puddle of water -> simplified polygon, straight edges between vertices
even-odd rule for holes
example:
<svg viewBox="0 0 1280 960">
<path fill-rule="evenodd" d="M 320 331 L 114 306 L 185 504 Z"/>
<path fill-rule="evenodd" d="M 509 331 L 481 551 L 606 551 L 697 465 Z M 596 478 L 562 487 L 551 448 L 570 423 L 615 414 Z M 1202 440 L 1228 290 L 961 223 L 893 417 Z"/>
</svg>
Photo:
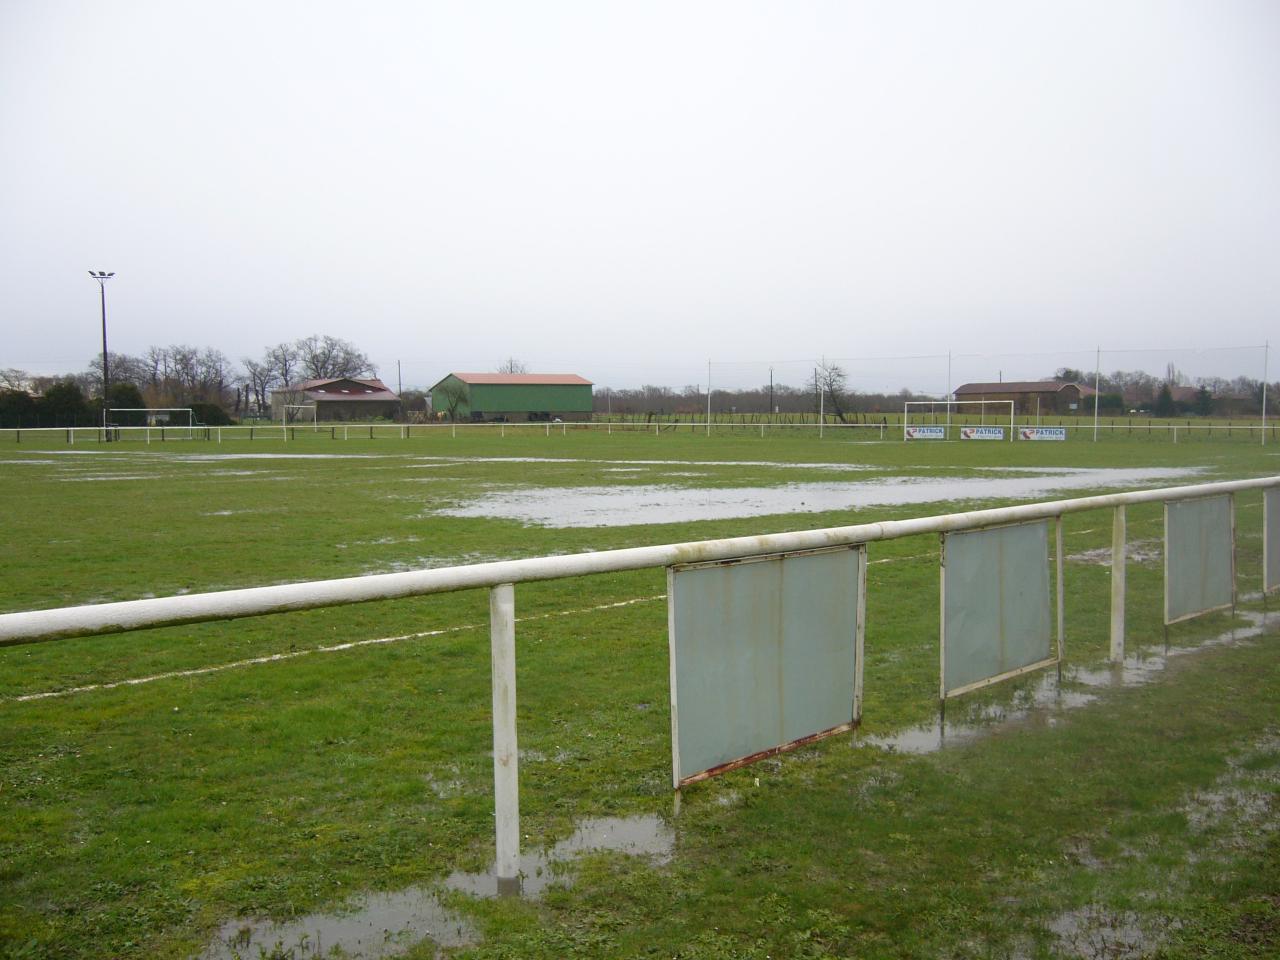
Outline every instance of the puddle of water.
<svg viewBox="0 0 1280 960">
<path fill-rule="evenodd" d="M 581 854 L 596 851 L 619 852 L 648 858 L 659 864 L 669 863 L 674 850 L 674 830 L 657 814 L 626 818 L 595 818 L 581 821 L 573 834 L 549 849 L 521 854 L 519 867 L 520 879 L 519 892 L 528 897 L 537 897 L 554 881 L 567 882 L 568 878 L 555 873 L 553 865 L 566 862 Z M 446 887 L 478 896 L 490 897 L 512 893 L 491 870 L 483 873 L 454 873 L 445 882 Z"/>
<path fill-rule="evenodd" d="M 1126 657 L 1123 663 L 1092 667 L 1064 664 L 1061 684 L 1056 670 L 1045 670 L 1034 685 L 1015 691 L 1009 704 L 952 704 L 953 711 L 959 706 L 964 712 L 960 719 L 939 720 L 888 734 L 856 737 L 853 744 L 909 754 L 922 754 L 968 743 L 983 735 L 1009 727 L 1035 724 L 1054 725 L 1060 713 L 1082 707 L 1096 700 L 1098 694 L 1090 691 L 1100 688 L 1137 686 L 1149 682 L 1165 670 L 1174 658 L 1216 646 L 1230 645 L 1260 636 L 1266 631 L 1266 614 L 1259 612 L 1239 610 L 1237 615 L 1247 623 L 1192 645 L 1170 648 L 1166 651 L 1140 651 Z"/>
<path fill-rule="evenodd" d="M 368 895 L 361 898 L 342 913 L 316 914 L 281 923 L 232 920 L 222 926 L 213 945 L 201 955 L 202 960 L 238 960 L 268 956 L 300 960 L 323 957 L 341 950 L 340 957 L 382 958 L 401 954 L 411 945 L 427 937 L 440 947 L 465 946 L 477 942 L 478 934 L 468 921 L 441 905 L 435 894 L 423 888 L 411 888 L 397 893 Z"/>
<path fill-rule="evenodd" d="M 314 914 L 286 922 L 231 920 L 222 925 L 213 944 L 201 955 L 201 960 L 239 960 L 267 955 L 302 960 L 336 954 L 350 958 L 383 958 L 400 954 L 411 945 L 428 938 L 439 947 L 456 947 L 477 944 L 480 935 L 465 918 L 441 904 L 435 887 L 415 887 L 396 892 L 364 895 L 337 912 Z M 454 872 L 444 881 L 444 888 L 485 898 L 520 893 L 527 897 L 539 896 L 553 881 L 569 882 L 570 878 L 552 868 L 590 851 L 611 851 L 649 858 L 660 864 L 669 862 L 674 850 L 674 830 L 657 814 L 625 818 L 596 818 L 581 821 L 572 835 L 547 849 L 520 855 L 520 880 L 514 884 L 500 880 L 491 870 L 479 873 Z"/>
<path fill-rule="evenodd" d="M 59 477 L 59 482 L 71 483 L 84 482 L 142 480 L 168 479 L 163 475 L 158 473 L 149 475 L 127 474 L 87 475 L 81 476 Z"/>
<path fill-rule="evenodd" d="M 458 463 L 604 464 L 638 468 L 653 466 L 709 467 L 714 466 L 783 468 L 792 469 L 817 469 L 841 472 L 858 472 L 883 468 L 868 464 L 795 462 L 758 460 L 744 461 L 645 459 L 612 459 L 533 457 L 418 457 L 418 461 L 427 462 Z"/>
<path fill-rule="evenodd" d="M 153 453 L 147 454 L 140 451 L 133 455 L 167 456 L 176 461 L 220 461 L 243 460 L 315 460 L 380 459 L 386 455 L 376 454 L 316 453 L 219 453 L 174 455 Z"/>
<path fill-rule="evenodd" d="M 640 523 L 666 523 L 796 513 L 823 512 L 877 506 L 894 506 L 953 500 L 1040 497 L 1060 491 L 1164 481 L 1198 472 L 1198 468 L 1108 469 L 1104 468 L 1019 477 L 889 477 L 859 482 L 793 483 L 775 487 L 687 488 L 670 485 L 645 485 L 626 487 L 564 487 L 504 490 L 487 493 L 463 504 L 432 511 L 434 515 L 512 519 L 553 528 L 618 526 Z"/>
<path fill-rule="evenodd" d="M 1280 768 L 1273 763 L 1256 764 L 1257 760 L 1268 760 L 1280 754 L 1280 736 L 1273 733 L 1262 736 L 1242 755 L 1230 758 L 1227 772 L 1220 776 L 1211 788 L 1195 792 L 1182 807 L 1192 832 L 1204 834 L 1221 828 L 1224 822 L 1231 824 L 1231 830 L 1219 843 L 1235 850 L 1248 844 L 1243 835 L 1267 835 L 1280 829 L 1280 822 L 1271 816 L 1276 786 L 1280 784 Z"/>
</svg>

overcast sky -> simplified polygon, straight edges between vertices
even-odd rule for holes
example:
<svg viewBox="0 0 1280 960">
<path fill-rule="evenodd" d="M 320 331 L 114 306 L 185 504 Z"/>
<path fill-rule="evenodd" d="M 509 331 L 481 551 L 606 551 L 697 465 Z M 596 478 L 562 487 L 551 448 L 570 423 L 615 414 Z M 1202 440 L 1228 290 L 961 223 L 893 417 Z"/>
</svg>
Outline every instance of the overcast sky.
<svg viewBox="0 0 1280 960">
<path fill-rule="evenodd" d="M 392 3 L 0 0 L 0 366 L 48 372 L 84 369 L 100 345 L 98 290 L 87 269 L 117 271 L 107 290 L 111 349 L 131 354 L 169 342 L 218 347 L 237 361 L 279 341 L 321 332 L 350 339 L 371 355 L 393 388 L 399 358 L 406 385 L 428 385 L 452 369 L 492 369 L 512 355 L 538 371 L 577 372 L 602 385 L 705 383 L 710 357 L 714 380 L 766 381 L 771 360 L 784 381 L 817 358 L 1025 352 L 1040 358 L 979 358 L 957 378 L 1033 377 L 1066 362 L 1089 364 L 1094 347 L 1172 349 L 1280 341 L 1280 4 L 1274 0 L 919 2 Z M 878 376 L 942 390 L 943 366 L 864 361 L 849 364 L 866 387 Z M 1226 351 L 1223 365 L 1261 377 L 1259 351 Z M 1119 354 L 1103 368 L 1130 367 Z"/>
</svg>

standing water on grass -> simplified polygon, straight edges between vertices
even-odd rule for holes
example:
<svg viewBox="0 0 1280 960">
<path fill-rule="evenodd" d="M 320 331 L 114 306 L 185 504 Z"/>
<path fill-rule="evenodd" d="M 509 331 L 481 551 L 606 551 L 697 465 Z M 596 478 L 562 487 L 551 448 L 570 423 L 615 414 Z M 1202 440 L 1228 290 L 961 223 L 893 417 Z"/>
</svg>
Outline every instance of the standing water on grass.
<svg viewBox="0 0 1280 960">
<path fill-rule="evenodd" d="M 223 923 L 214 942 L 202 955 L 202 960 L 254 960 L 261 956 L 280 956 L 298 960 L 336 955 L 353 958 L 384 958 L 398 955 L 425 938 L 440 947 L 465 946 L 479 941 L 479 934 L 464 917 L 440 903 L 439 888 L 423 886 L 390 893 L 374 893 L 361 896 L 339 911 L 312 914 L 291 921 L 279 922 L 238 919 Z M 646 857 L 660 864 L 669 861 L 674 848 L 674 832 L 659 816 L 651 815 L 626 818 L 583 819 L 572 835 L 549 848 L 521 855 L 519 893 L 536 898 L 553 882 L 570 884 L 572 878 L 554 869 L 584 853 L 606 851 Z M 443 882 L 444 889 L 485 897 L 510 893 L 491 870 L 479 873 L 454 872 Z"/>
<path fill-rule="evenodd" d="M 438 515 L 510 519 L 553 528 L 614 526 L 650 523 L 673 523 L 795 513 L 810 513 L 962 500 L 1037 498 L 1065 491 L 1169 481 L 1198 473 L 1200 468 L 1063 468 L 1052 472 L 1042 469 L 1029 476 L 991 476 L 940 477 L 894 476 L 870 480 L 787 484 L 771 487 L 683 487 L 671 484 L 496 489 L 461 504 L 432 512 Z"/>
</svg>

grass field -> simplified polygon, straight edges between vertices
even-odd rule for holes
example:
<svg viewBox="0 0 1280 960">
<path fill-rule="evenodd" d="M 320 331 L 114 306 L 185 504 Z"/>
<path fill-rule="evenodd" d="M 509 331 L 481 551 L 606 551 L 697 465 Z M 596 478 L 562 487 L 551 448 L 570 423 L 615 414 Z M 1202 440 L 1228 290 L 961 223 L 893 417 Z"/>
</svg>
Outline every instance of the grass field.
<svg viewBox="0 0 1280 960">
<path fill-rule="evenodd" d="M 1160 508 L 1130 508 L 1129 671 L 1112 682 L 1098 671 L 1107 649 L 1110 515 L 1100 512 L 1067 517 L 1067 659 L 1063 688 L 1038 675 L 968 696 L 947 708 L 953 736 L 945 749 L 918 753 L 937 717 L 937 538 L 912 538 L 870 546 L 864 730 L 691 788 L 672 815 L 664 574 L 658 569 L 517 588 L 522 832 L 531 851 L 563 842 L 585 818 L 660 818 L 674 845 L 660 857 L 596 852 L 555 867 L 556 881 L 539 898 L 479 899 L 442 884 L 451 871 L 482 871 L 493 853 L 487 597 L 482 591 L 0 649 L 0 957 L 199 957 L 228 921 L 281 920 L 362 904 L 364 895 L 425 887 L 472 933 L 452 950 L 473 957 L 1264 957 L 1280 951 L 1280 678 L 1275 615 L 1258 636 L 1202 646 L 1233 628 L 1220 614 L 1170 628 L 1167 661 L 1161 624 Z M 0 448 L 6 551 L 0 612 L 918 516 L 1009 501 L 1017 481 L 1051 490 L 1044 499 L 1109 489 L 1280 474 L 1280 446 L 1224 443 L 854 444 L 841 437 L 493 431 L 374 441 L 301 434 L 293 441 L 39 446 L 30 440 Z M 1258 621 L 1262 498 L 1238 498 L 1240 628 Z M 282 941 L 276 956 L 325 954 L 326 943 Z M 397 943 L 411 956 L 433 957 L 436 944 Z M 860 503 L 852 484 L 870 484 L 872 503 Z"/>
</svg>

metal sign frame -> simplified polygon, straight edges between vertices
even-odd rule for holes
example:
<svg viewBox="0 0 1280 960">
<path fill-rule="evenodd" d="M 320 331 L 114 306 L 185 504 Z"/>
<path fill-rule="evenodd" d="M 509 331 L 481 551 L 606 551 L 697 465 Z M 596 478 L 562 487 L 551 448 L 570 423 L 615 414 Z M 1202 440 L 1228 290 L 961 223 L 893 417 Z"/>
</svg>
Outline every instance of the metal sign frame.
<svg viewBox="0 0 1280 960">
<path fill-rule="evenodd" d="M 1263 527 L 1263 592 L 1264 596 L 1280 589 L 1280 549 L 1272 549 L 1272 538 L 1280 539 L 1280 488 L 1268 488 L 1263 491 L 1264 522 Z"/>
<path fill-rule="evenodd" d="M 1063 538 L 1061 517 L 1057 517 L 1055 524 L 1055 549 L 1056 623 L 1050 638 L 1051 655 L 1040 660 L 951 689 L 947 685 L 946 631 L 947 617 L 946 593 L 947 541 L 948 537 L 1009 528 L 1044 525 L 1047 539 L 1048 519 L 1028 522 L 997 524 L 940 534 L 939 581 L 939 700 L 944 702 L 948 699 L 1031 672 L 1061 663 L 1064 656 Z M 1046 569 L 1049 561 L 1046 555 L 1045 561 Z"/>
<path fill-rule="evenodd" d="M 750 764 L 856 728 L 862 717 L 866 603 L 867 548 L 865 542 L 810 550 L 795 551 L 715 561 L 672 565 L 667 567 L 669 664 L 673 787 L 677 789 Z M 824 729 L 738 757 L 733 758 L 685 776 L 681 776 L 679 686 L 677 672 L 677 573 L 692 570 L 751 564 L 850 551 L 857 555 L 856 583 L 848 586 L 855 588 L 853 647 L 852 701 L 848 720 Z"/>
<path fill-rule="evenodd" d="M 1237 537 L 1235 499 L 1234 492 L 1200 497 L 1185 498 L 1177 501 L 1164 501 L 1163 508 L 1164 559 L 1163 566 L 1163 625 L 1167 626 L 1210 613 L 1226 610 L 1234 610 L 1238 600 L 1236 547 Z M 1200 503 L 1226 498 L 1229 516 L 1229 544 L 1231 599 L 1227 602 L 1183 614 L 1170 620 L 1170 550 L 1169 546 L 1170 524 L 1170 507 L 1191 503 Z"/>
</svg>

